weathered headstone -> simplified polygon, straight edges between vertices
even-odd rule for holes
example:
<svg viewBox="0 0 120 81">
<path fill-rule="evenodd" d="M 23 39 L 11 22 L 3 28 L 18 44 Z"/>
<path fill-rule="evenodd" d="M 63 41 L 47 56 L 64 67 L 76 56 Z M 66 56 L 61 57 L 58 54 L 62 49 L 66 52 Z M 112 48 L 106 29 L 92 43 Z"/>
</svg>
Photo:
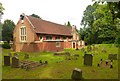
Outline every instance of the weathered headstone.
<svg viewBox="0 0 120 81">
<path fill-rule="evenodd" d="M 109 54 L 108 57 L 108 59 L 113 60 L 117 60 L 117 54 Z"/>
<path fill-rule="evenodd" d="M 4 56 L 4 66 L 10 66 L 10 56 Z"/>
<path fill-rule="evenodd" d="M 85 54 L 84 57 L 84 65 L 91 66 L 92 66 L 93 56 L 92 54 Z"/>
<path fill-rule="evenodd" d="M 12 67 L 14 68 L 18 68 L 19 66 L 19 59 L 15 57 L 13 57 L 12 60 Z"/>
<path fill-rule="evenodd" d="M 71 79 L 72 78 L 74 80 L 78 80 L 82 79 L 82 70 L 80 69 L 75 68 L 72 73 Z"/>
</svg>

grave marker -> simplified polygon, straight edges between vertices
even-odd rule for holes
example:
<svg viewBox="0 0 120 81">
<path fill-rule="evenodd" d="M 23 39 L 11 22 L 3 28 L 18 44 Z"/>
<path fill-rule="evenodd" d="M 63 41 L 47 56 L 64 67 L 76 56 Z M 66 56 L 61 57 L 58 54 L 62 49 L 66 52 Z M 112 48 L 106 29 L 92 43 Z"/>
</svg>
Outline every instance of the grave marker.
<svg viewBox="0 0 120 81">
<path fill-rule="evenodd" d="M 117 54 L 109 54 L 108 57 L 108 59 L 113 60 L 117 60 Z"/>
<path fill-rule="evenodd" d="M 12 60 L 12 67 L 14 68 L 18 68 L 19 66 L 19 59 L 15 57 L 13 57 Z"/>
<path fill-rule="evenodd" d="M 4 56 L 4 66 L 10 66 L 10 56 Z"/>
<path fill-rule="evenodd" d="M 84 65 L 91 66 L 92 66 L 93 55 L 91 54 L 85 54 L 84 57 Z"/>
<path fill-rule="evenodd" d="M 72 73 L 71 79 L 72 78 L 73 80 L 77 80 L 82 79 L 82 70 L 80 69 L 75 68 Z"/>
</svg>

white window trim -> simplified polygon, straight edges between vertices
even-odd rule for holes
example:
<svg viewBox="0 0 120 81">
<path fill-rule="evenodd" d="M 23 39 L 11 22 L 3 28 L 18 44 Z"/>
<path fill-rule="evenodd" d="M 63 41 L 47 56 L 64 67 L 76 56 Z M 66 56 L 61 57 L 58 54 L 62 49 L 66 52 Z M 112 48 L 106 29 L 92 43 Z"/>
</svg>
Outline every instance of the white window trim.
<svg viewBox="0 0 120 81">
<path fill-rule="evenodd" d="M 39 35 L 39 40 L 42 41 L 43 40 L 43 36 L 41 35 Z M 42 36 L 42 39 L 40 39 L 40 36 Z"/>
<path fill-rule="evenodd" d="M 61 43 L 60 42 L 56 42 L 56 47 L 61 47 Z M 59 46 L 57 46 L 57 43 L 59 43 Z"/>
<path fill-rule="evenodd" d="M 21 28 L 26 28 L 26 26 L 21 26 L 19 30 L 19 36 L 20 42 L 26 42 L 27 38 L 27 28 L 26 31 L 26 35 L 21 35 Z M 21 40 L 21 36 L 26 36 L 26 40 Z"/>
</svg>

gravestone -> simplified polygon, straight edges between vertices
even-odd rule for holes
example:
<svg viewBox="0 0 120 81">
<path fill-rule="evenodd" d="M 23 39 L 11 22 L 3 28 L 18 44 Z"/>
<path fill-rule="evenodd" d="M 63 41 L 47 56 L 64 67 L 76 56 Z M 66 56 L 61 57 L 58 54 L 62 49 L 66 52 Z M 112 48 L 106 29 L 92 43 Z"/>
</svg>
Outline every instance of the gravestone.
<svg viewBox="0 0 120 81">
<path fill-rule="evenodd" d="M 113 60 L 117 60 L 117 54 L 109 54 L 108 57 L 108 59 Z"/>
<path fill-rule="evenodd" d="M 10 66 L 10 56 L 4 56 L 4 66 Z"/>
<path fill-rule="evenodd" d="M 18 68 L 19 66 L 19 59 L 15 57 L 13 57 L 12 60 L 12 67 L 14 68 Z"/>
<path fill-rule="evenodd" d="M 71 79 L 72 78 L 74 80 L 78 80 L 82 79 L 82 70 L 80 69 L 75 68 L 72 73 Z"/>
<path fill-rule="evenodd" d="M 92 66 L 93 56 L 92 54 L 85 54 L 84 57 L 84 65 L 91 66 Z"/>
</svg>

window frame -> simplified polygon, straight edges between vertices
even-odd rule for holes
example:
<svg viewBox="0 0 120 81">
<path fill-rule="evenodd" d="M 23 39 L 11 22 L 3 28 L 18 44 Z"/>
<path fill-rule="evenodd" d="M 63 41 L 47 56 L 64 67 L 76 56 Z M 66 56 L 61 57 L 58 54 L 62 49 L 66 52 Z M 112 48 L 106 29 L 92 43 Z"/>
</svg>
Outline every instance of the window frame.
<svg viewBox="0 0 120 81">
<path fill-rule="evenodd" d="M 43 36 L 41 35 L 39 35 L 39 40 L 42 40 L 43 38 Z"/>
<path fill-rule="evenodd" d="M 57 36 L 56 35 L 55 40 L 60 40 L 60 38 L 61 37 Z"/>
<path fill-rule="evenodd" d="M 26 26 L 21 26 L 20 29 L 20 41 L 22 42 L 26 42 L 27 38 L 27 37 L 26 33 L 27 35 L 26 30 Z"/>
<path fill-rule="evenodd" d="M 46 36 L 46 40 L 52 40 L 54 38 L 51 36 Z"/>
<path fill-rule="evenodd" d="M 56 42 L 56 47 L 61 47 L 61 43 L 60 42 Z"/>
</svg>

